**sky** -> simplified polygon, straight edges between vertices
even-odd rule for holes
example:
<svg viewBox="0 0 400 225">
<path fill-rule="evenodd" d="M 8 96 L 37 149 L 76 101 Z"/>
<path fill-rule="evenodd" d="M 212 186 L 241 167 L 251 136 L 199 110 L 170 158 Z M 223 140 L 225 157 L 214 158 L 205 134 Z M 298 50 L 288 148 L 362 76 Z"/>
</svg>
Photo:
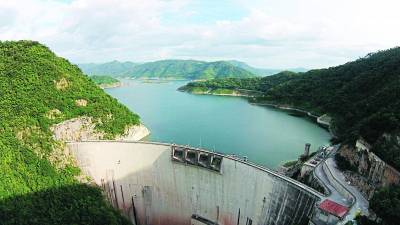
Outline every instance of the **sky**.
<svg viewBox="0 0 400 225">
<path fill-rule="evenodd" d="M 23 0 L 0 0 L 0 40 L 16 40 L 27 39 L 39 41 L 49 47 L 60 56 L 67 58 L 73 63 L 104 62 L 115 60 L 141 62 L 165 59 L 192 59 L 212 61 L 217 60 L 240 60 L 257 67 L 282 69 L 298 67 L 309 68 L 320 68 L 338 65 L 364 56 L 368 53 L 398 46 L 400 45 L 400 1 L 396 0 L 212 0 Z"/>
</svg>

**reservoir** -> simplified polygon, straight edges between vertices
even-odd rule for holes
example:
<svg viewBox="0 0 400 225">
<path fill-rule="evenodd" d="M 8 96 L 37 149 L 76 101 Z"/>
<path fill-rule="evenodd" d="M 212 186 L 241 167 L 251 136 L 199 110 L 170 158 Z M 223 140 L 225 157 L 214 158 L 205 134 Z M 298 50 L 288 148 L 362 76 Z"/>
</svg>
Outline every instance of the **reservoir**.
<svg viewBox="0 0 400 225">
<path fill-rule="evenodd" d="M 304 150 L 305 143 L 311 143 L 311 151 L 316 150 L 318 146 L 328 144 L 330 137 L 329 133 L 307 118 L 292 116 L 288 112 L 268 107 L 249 104 L 245 98 L 226 96 L 196 95 L 177 91 L 177 88 L 184 85 L 186 81 L 177 81 L 165 83 L 147 83 L 140 81 L 123 79 L 124 86 L 105 90 L 107 93 L 114 97 L 133 111 L 140 115 L 142 123 L 150 129 L 151 133 L 147 140 L 161 142 L 167 142 L 193 146 L 227 154 L 235 154 L 241 156 L 247 156 L 249 160 L 271 168 L 276 168 L 280 163 L 297 158 Z"/>
</svg>

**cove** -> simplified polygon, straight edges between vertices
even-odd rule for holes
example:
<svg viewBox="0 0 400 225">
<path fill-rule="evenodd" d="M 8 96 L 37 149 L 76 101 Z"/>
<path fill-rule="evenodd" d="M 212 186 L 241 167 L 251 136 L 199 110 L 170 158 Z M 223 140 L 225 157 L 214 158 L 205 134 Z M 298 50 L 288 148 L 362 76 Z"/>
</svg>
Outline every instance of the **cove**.
<svg viewBox="0 0 400 225">
<path fill-rule="evenodd" d="M 249 104 L 245 98 L 225 96 L 195 95 L 177 91 L 176 89 L 186 83 L 185 81 L 176 81 L 165 83 L 144 83 L 140 81 L 123 79 L 124 86 L 105 90 L 106 92 L 140 115 L 142 122 L 150 129 L 151 133 L 147 140 L 161 142 L 167 142 L 200 147 L 222 153 L 246 156 L 252 161 L 270 168 L 275 168 L 282 162 L 295 159 L 303 152 L 305 143 L 311 143 L 311 150 L 315 151 L 319 146 L 329 143 L 330 135 L 327 131 L 305 117 L 292 116 L 288 112 L 268 107 Z"/>
</svg>

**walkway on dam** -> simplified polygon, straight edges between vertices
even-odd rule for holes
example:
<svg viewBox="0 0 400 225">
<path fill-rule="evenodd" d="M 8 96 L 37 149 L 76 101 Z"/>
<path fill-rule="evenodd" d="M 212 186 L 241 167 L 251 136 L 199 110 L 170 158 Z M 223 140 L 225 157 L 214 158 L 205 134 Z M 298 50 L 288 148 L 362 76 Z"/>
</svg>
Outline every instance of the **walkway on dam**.
<svg viewBox="0 0 400 225">
<path fill-rule="evenodd" d="M 323 184 L 330 192 L 329 198 L 334 200 L 349 207 L 350 208 L 349 212 L 343 220 L 338 224 L 344 224 L 349 221 L 354 219 L 354 218 L 359 211 L 364 215 L 368 215 L 368 200 L 364 198 L 360 191 L 356 187 L 352 186 L 346 181 L 345 177 L 341 171 L 337 167 L 334 157 L 339 147 L 340 146 L 334 146 L 332 152 L 325 161 L 319 164 L 315 169 L 314 174 Z"/>
</svg>

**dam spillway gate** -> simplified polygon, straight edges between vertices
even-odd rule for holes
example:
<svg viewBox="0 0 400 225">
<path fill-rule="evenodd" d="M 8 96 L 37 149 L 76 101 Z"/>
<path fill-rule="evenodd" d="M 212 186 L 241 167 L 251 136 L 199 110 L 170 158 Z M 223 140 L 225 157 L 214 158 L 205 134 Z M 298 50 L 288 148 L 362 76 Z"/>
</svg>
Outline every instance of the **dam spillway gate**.
<svg viewBox="0 0 400 225">
<path fill-rule="evenodd" d="M 306 224 L 316 203 L 323 198 L 322 194 L 300 183 L 266 168 L 238 158 L 191 147 L 159 143 L 139 142 L 105 141 L 68 142 L 70 149 L 84 173 L 91 177 L 104 191 L 111 204 L 125 215 L 136 225 L 299 225 Z"/>
</svg>

